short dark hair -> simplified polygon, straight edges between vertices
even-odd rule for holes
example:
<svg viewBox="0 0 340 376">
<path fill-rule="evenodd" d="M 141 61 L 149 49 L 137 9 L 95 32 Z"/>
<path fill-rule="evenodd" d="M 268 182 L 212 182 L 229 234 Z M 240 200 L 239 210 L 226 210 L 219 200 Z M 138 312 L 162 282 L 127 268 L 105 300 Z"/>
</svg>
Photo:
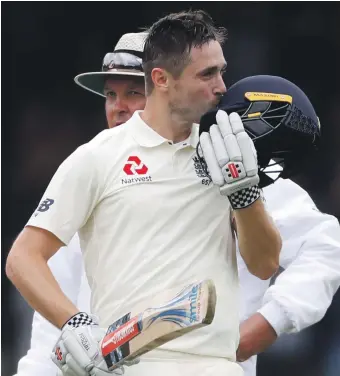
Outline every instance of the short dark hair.
<svg viewBox="0 0 340 376">
<path fill-rule="evenodd" d="M 217 41 L 222 45 L 226 38 L 227 32 L 225 28 L 217 28 L 209 14 L 201 10 L 194 11 L 186 11 L 170 14 L 160 19 L 151 26 L 148 30 L 148 35 L 145 42 L 143 58 L 143 67 L 145 75 L 146 91 L 146 95 L 150 95 L 154 85 L 151 76 L 151 72 L 156 66 L 165 69 L 172 74 L 175 78 L 179 77 L 183 70 L 189 62 L 190 51 L 194 47 L 199 47 L 213 40 Z"/>
</svg>

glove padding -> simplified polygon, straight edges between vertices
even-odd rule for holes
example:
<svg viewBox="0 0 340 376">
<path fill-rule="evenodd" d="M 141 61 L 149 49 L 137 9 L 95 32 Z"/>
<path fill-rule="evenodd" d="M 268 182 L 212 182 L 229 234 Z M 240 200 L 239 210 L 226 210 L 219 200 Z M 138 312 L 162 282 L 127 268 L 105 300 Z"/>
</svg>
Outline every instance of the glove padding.
<svg viewBox="0 0 340 376">
<path fill-rule="evenodd" d="M 113 371 L 109 371 L 101 351 L 101 342 L 106 334 L 106 330 L 98 326 L 96 319 L 92 316 L 92 323 L 89 325 L 74 327 L 66 324 L 63 328 L 60 336 L 55 346 L 51 355 L 52 360 L 60 370 L 57 376 L 97 376 L 120 375 L 124 373 L 123 366 Z M 139 359 L 123 364 L 130 366 L 138 363 Z"/>
<path fill-rule="evenodd" d="M 209 132 L 203 132 L 200 137 L 200 147 L 209 172 L 210 177 L 214 184 L 219 186 L 221 194 L 228 196 L 230 202 L 234 209 L 240 209 L 249 206 L 260 197 L 260 190 L 258 187 L 259 180 L 258 171 L 257 154 L 253 142 L 245 131 L 241 118 L 237 113 L 231 113 L 229 116 L 225 111 L 219 110 L 216 115 L 216 124 L 211 125 Z"/>
</svg>

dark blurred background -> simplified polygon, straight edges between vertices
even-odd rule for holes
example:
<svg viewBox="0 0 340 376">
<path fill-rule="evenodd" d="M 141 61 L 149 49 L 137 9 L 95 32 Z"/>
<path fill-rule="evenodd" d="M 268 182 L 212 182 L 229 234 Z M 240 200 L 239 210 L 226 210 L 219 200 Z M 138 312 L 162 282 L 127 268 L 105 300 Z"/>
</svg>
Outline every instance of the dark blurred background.
<svg viewBox="0 0 340 376">
<path fill-rule="evenodd" d="M 4 275 L 4 262 L 11 244 L 36 207 L 48 183 L 59 164 L 79 145 L 88 141 L 106 126 L 103 99 L 77 86 L 72 80 L 76 74 L 100 69 L 104 53 L 111 51 L 122 33 L 139 31 L 139 27 L 147 26 L 166 13 L 192 8 L 207 10 L 219 25 L 226 26 L 230 34 L 225 50 L 228 67 L 226 78 L 228 86 L 243 77 L 255 74 L 280 75 L 294 82 L 308 94 L 321 120 L 323 138 L 320 154 L 296 180 L 309 192 L 321 210 L 340 217 L 340 128 L 338 121 L 340 90 L 337 74 L 339 69 L 338 55 L 340 51 L 340 3 L 294 2 L 110 2 L 1 2 L 2 45 L 2 275 L 2 376 L 9 376 L 15 373 L 18 359 L 25 354 L 29 345 L 32 312 Z M 260 357 L 258 366 L 259 376 L 278 375 L 336 376 L 340 371 L 340 297 L 338 292 L 326 316 L 321 322 L 297 335 L 284 336 L 267 352 Z"/>
</svg>

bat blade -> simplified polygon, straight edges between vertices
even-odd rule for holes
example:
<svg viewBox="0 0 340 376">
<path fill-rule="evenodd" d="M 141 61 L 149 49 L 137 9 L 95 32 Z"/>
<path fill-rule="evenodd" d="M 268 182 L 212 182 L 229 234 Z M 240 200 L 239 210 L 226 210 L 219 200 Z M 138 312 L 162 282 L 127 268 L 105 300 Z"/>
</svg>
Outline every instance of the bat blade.
<svg viewBox="0 0 340 376">
<path fill-rule="evenodd" d="M 176 292 L 171 299 L 156 307 L 148 308 L 137 314 L 128 313 L 116 321 L 109 327 L 106 335 L 103 339 L 101 345 L 102 354 L 110 371 L 114 370 L 123 364 L 127 360 L 131 360 L 171 340 L 179 337 L 191 331 L 210 324 L 213 320 L 215 311 L 216 301 L 216 293 L 214 284 L 212 280 L 204 280 L 187 286 L 180 291 Z"/>
</svg>

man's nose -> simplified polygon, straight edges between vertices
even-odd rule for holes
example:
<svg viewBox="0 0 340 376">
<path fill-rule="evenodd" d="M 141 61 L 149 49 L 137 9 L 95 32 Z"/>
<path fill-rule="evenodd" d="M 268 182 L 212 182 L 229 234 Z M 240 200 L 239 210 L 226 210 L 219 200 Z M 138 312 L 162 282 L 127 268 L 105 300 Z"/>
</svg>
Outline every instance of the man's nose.
<svg viewBox="0 0 340 376">
<path fill-rule="evenodd" d="M 218 79 L 218 80 L 214 93 L 217 96 L 221 96 L 226 93 L 227 89 L 223 79 L 221 75 Z"/>
<path fill-rule="evenodd" d="M 122 98 L 117 97 L 113 106 L 113 110 L 116 112 L 127 112 L 128 110 L 128 106 L 126 100 Z"/>
</svg>

